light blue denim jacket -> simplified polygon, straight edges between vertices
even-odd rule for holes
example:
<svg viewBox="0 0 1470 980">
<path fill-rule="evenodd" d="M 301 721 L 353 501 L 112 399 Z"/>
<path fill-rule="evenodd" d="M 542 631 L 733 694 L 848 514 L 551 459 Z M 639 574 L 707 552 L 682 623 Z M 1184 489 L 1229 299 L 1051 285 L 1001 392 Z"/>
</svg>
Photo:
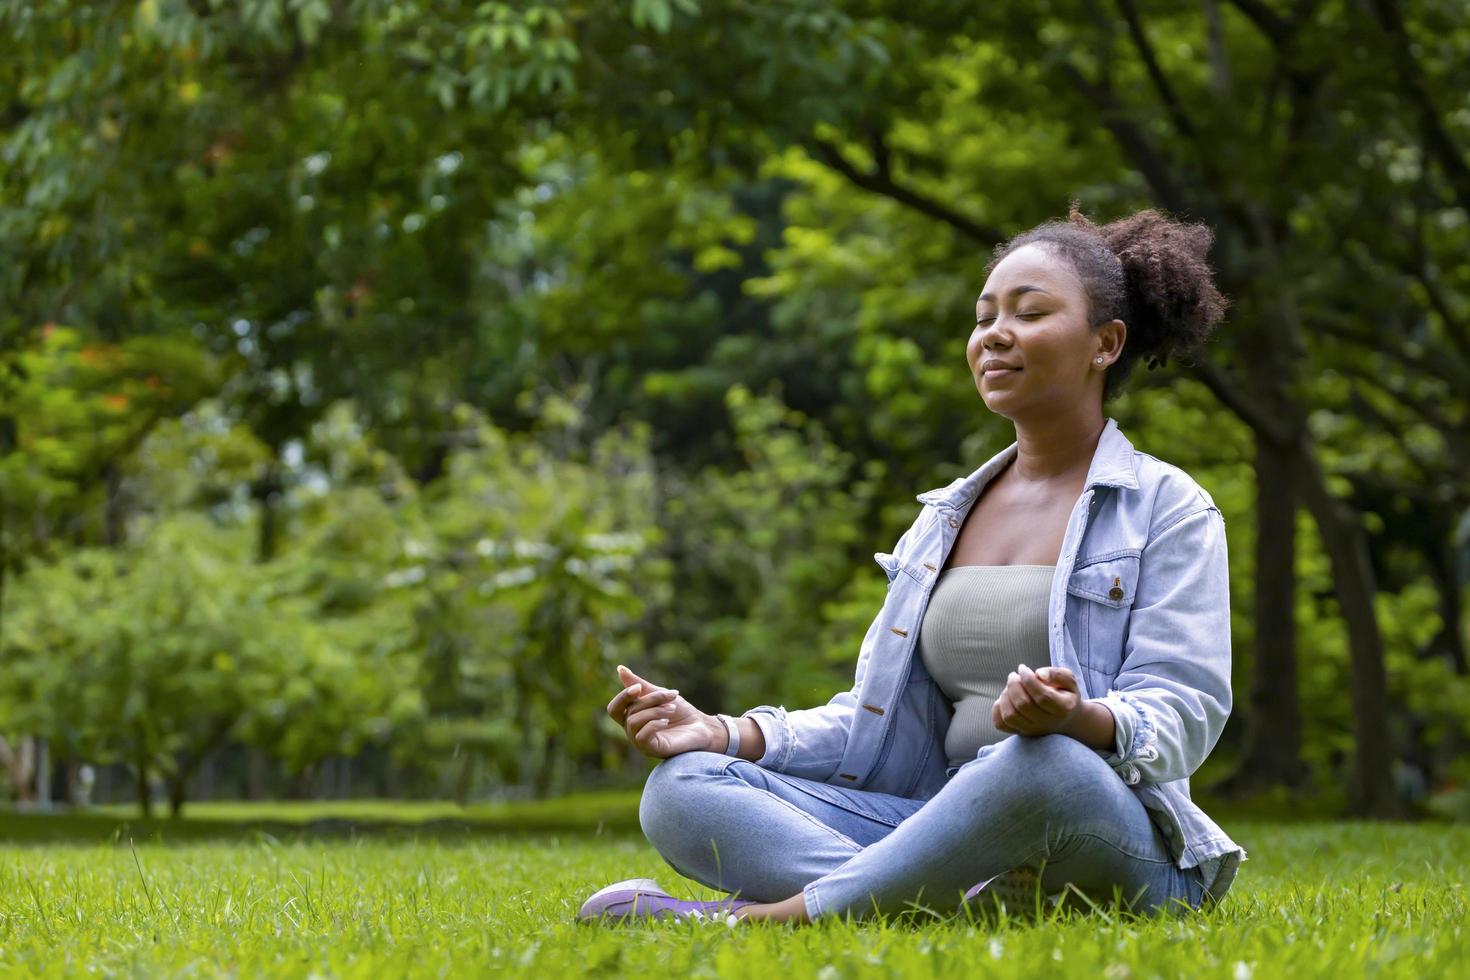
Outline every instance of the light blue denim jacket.
<svg viewBox="0 0 1470 980">
<path fill-rule="evenodd" d="M 1208 493 L 1181 469 L 1137 450 L 1109 417 L 1098 443 L 1081 493 L 1068 520 L 1048 604 L 1049 663 L 1073 670 L 1084 697 L 1103 703 L 1115 717 L 1116 743 L 1112 750 L 1094 749 L 1140 799 L 1166 838 L 1178 868 L 1200 867 L 1208 894 L 1217 902 L 1225 896 L 1246 853 L 1191 800 L 1188 780 L 1214 748 L 1232 708 L 1229 585 L 1225 520 Z M 943 745 L 953 707 L 916 654 L 917 632 L 932 590 L 966 515 L 983 488 L 1018 452 L 1014 442 L 968 476 L 916 497 L 925 506 L 891 552 L 874 554 L 890 581 L 887 597 L 861 644 L 853 686 L 821 706 L 799 710 L 763 705 L 744 712 L 762 729 L 766 747 L 758 765 L 812 780 L 926 800 L 934 796 L 956 768 L 948 766 Z M 977 759 L 996 749 L 992 744 L 979 748 Z"/>
</svg>

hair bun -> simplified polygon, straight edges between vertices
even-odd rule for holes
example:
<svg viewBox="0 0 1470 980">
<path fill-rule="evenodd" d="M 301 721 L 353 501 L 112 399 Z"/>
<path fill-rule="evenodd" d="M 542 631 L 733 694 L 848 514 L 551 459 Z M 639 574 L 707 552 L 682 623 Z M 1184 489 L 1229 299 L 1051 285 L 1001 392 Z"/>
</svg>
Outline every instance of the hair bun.
<svg viewBox="0 0 1470 980">
<path fill-rule="evenodd" d="M 1098 228 L 1103 240 L 1120 261 L 1126 278 L 1130 318 L 1127 346 L 1137 345 L 1139 355 L 1151 369 L 1165 365 L 1170 356 L 1188 356 L 1201 348 L 1225 315 L 1229 300 L 1217 289 L 1207 256 L 1215 236 L 1208 224 L 1179 222 L 1154 209 L 1145 209 Z M 1074 221 L 1079 214 L 1074 203 L 1069 219 Z"/>
</svg>

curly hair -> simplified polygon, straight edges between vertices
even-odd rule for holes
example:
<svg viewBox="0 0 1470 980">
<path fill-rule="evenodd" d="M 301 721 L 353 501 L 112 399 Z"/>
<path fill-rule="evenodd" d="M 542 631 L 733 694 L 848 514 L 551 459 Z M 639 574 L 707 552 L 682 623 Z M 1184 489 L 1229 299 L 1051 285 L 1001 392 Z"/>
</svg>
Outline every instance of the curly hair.
<svg viewBox="0 0 1470 980">
<path fill-rule="evenodd" d="M 1052 219 L 1016 235 L 999 245 L 983 271 L 986 277 L 1004 257 L 1024 245 L 1041 244 L 1069 263 L 1082 282 L 1087 299 L 1089 322 L 1094 328 L 1115 318 L 1124 321 L 1128 328 L 1123 351 L 1105 375 L 1103 397 L 1105 403 L 1119 393 L 1139 360 L 1146 361 L 1150 370 L 1164 366 L 1172 356 L 1190 364 L 1188 357 L 1201 349 L 1225 313 L 1230 301 L 1215 287 L 1213 270 L 1205 259 L 1215 235 L 1207 224 L 1180 222 L 1157 210 L 1145 209 L 1104 225 L 1095 225 L 1072 201 L 1066 219 Z"/>
</svg>

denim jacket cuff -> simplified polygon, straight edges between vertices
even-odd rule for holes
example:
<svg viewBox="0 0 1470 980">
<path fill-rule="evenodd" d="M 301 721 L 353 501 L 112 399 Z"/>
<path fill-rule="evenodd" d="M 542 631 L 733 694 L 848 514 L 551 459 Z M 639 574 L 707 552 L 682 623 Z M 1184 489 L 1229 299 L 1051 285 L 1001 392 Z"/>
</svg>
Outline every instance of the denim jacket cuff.
<svg viewBox="0 0 1470 980">
<path fill-rule="evenodd" d="M 1105 697 L 1095 699 L 1113 712 L 1115 723 L 1115 746 L 1113 751 L 1095 749 L 1128 785 L 1135 785 L 1141 781 L 1142 775 L 1137 763 L 1153 761 L 1158 758 L 1156 731 L 1146 707 L 1132 695 L 1118 691 L 1109 691 Z"/>
<path fill-rule="evenodd" d="M 784 764 L 794 740 L 784 709 L 779 707 L 762 706 L 745 711 L 741 717 L 751 718 L 760 730 L 765 741 L 765 750 L 761 757 L 754 761 L 761 767 L 779 771 Z"/>
</svg>

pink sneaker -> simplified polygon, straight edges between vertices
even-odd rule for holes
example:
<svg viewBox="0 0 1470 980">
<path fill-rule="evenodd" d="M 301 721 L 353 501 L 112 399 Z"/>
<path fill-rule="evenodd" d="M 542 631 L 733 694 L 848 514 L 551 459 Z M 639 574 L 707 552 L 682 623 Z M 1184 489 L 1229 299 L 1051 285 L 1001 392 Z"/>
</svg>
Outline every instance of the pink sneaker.
<svg viewBox="0 0 1470 980">
<path fill-rule="evenodd" d="M 618 882 L 600 889 L 584 902 L 576 916 L 579 922 L 603 922 L 607 924 L 625 924 L 637 920 L 661 920 L 715 922 L 734 927 L 740 920 L 733 913 L 736 909 L 758 903 L 754 900 L 730 897 L 710 901 L 677 900 L 650 878 L 636 878 Z"/>
</svg>

